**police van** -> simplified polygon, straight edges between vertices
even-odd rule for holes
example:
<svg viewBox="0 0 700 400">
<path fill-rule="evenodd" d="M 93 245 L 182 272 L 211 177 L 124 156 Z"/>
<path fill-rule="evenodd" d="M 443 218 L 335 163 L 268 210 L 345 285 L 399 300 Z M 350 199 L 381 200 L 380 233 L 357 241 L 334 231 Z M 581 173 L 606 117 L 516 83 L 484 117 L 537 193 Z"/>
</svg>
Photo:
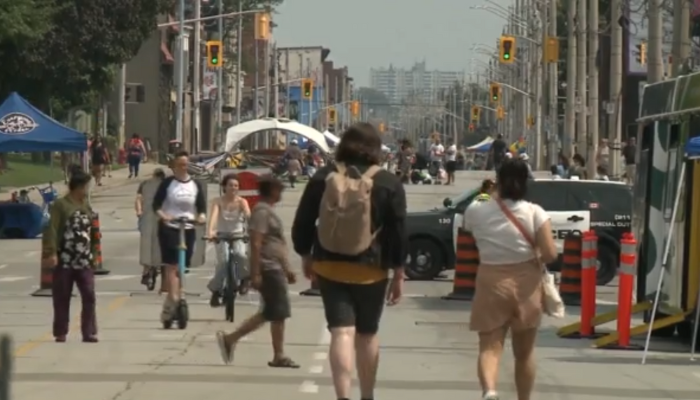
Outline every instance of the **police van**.
<svg viewBox="0 0 700 400">
<path fill-rule="evenodd" d="M 632 192 L 630 187 L 621 182 L 590 180 L 568 180 L 538 179 L 529 182 L 526 200 L 540 205 L 551 216 L 552 232 L 558 251 L 562 253 L 564 237 L 573 232 L 580 234 L 588 230 L 594 230 L 598 237 L 598 264 L 597 281 L 599 285 L 605 285 L 615 278 L 617 271 L 621 234 L 631 231 L 632 209 Z M 463 214 L 466 208 L 478 194 L 478 190 L 471 190 L 453 199 L 445 199 L 442 207 L 428 212 L 408 213 L 407 223 L 410 245 L 410 260 L 406 274 L 415 279 L 431 279 L 436 276 L 444 269 L 453 269 L 457 230 L 463 223 Z M 551 265 L 550 269 L 556 271 L 560 268 L 559 262 Z"/>
</svg>

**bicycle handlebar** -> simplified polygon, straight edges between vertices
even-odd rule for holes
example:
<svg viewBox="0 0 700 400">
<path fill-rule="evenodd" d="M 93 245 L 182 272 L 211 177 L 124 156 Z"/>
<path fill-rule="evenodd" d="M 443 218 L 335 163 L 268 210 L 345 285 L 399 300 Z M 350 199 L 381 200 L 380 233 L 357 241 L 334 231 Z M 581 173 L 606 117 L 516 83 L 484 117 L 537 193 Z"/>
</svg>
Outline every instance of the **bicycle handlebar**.
<svg viewBox="0 0 700 400">
<path fill-rule="evenodd" d="M 214 237 L 208 237 L 206 236 L 202 238 L 205 240 L 210 241 L 218 243 L 223 242 L 231 243 L 239 241 L 248 242 L 250 238 L 246 235 L 239 235 L 241 236 L 235 235 L 218 235 Z"/>
</svg>

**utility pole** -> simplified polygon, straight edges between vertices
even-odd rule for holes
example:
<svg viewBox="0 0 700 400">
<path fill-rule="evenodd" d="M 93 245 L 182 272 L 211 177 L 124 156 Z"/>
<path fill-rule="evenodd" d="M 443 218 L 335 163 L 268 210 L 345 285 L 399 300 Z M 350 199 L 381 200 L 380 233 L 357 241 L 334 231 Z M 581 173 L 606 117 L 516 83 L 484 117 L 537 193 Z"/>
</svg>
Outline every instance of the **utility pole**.
<svg viewBox="0 0 700 400">
<path fill-rule="evenodd" d="M 269 40 L 262 41 L 264 48 L 264 78 L 263 82 L 265 82 L 264 93 L 264 110 L 262 118 L 267 118 L 269 115 L 271 98 L 272 80 L 270 76 L 270 44 L 271 44 Z M 261 132 L 262 138 L 262 148 L 266 149 L 270 148 L 270 143 L 271 131 Z"/>
<path fill-rule="evenodd" d="M 235 83 L 236 91 L 236 125 L 241 123 L 242 87 L 241 83 L 242 73 L 242 52 L 243 30 L 243 24 L 244 18 L 243 14 L 239 14 L 237 26 L 237 35 L 236 39 L 237 43 L 236 79 L 236 85 Z M 238 3 L 239 7 L 238 9 L 239 13 L 242 13 L 243 1 L 239 0 Z M 221 20 L 220 31 L 223 31 L 223 23 Z M 218 0 L 221 8 L 222 0 Z"/>
<path fill-rule="evenodd" d="M 271 62 L 273 63 L 274 76 L 273 97 L 273 108 L 274 106 L 273 114 L 274 118 L 279 118 L 279 105 L 280 79 L 279 57 L 276 41 L 273 45 L 272 58 Z"/>
<path fill-rule="evenodd" d="M 648 83 L 654 83 L 663 81 L 663 57 L 662 53 L 663 31 L 661 4 L 663 0 L 648 0 L 648 10 L 649 14 L 648 29 L 648 34 L 649 38 L 648 42 L 647 71 L 648 69 L 647 78 Z"/>
<path fill-rule="evenodd" d="M 690 53 L 690 0 L 674 0 L 673 17 L 673 24 L 674 28 L 673 32 L 672 57 L 672 69 L 671 76 L 678 76 L 684 73 Z"/>
<path fill-rule="evenodd" d="M 548 156 L 547 165 L 553 165 L 557 163 L 558 135 L 559 116 L 558 113 L 558 62 L 553 62 L 548 65 L 548 70 L 549 76 L 548 80 L 549 106 L 549 127 L 548 131 L 549 137 Z M 557 18 L 558 12 L 557 8 L 558 0 L 549 0 L 548 24 L 548 30 L 542 30 L 551 37 L 557 37 Z"/>
<path fill-rule="evenodd" d="M 621 176 L 621 117 L 622 94 L 623 62 L 623 30 L 619 21 L 622 16 L 622 0 L 611 0 L 611 40 L 610 63 L 610 83 L 609 102 L 612 103 L 612 113 L 608 113 L 608 138 L 612 143 L 610 158 L 611 168 L 611 172 L 613 176 Z"/>
<path fill-rule="evenodd" d="M 192 114 L 193 128 L 192 133 L 194 137 L 192 153 L 198 153 L 201 149 L 201 110 L 200 106 L 201 102 L 201 72 L 203 61 L 201 49 L 201 21 L 198 20 L 201 18 L 201 1 L 194 1 L 194 19 L 197 19 L 194 23 L 194 35 L 192 56 L 193 72 L 192 82 L 193 98 L 193 105 Z M 219 97 L 218 93 L 221 87 L 221 81 L 217 81 L 218 88 L 217 91 L 217 102 Z M 219 22 L 223 19 L 219 17 Z"/>
<path fill-rule="evenodd" d="M 225 135 L 222 124 L 223 116 L 223 88 L 224 84 L 223 67 L 229 61 L 222 57 L 223 63 L 217 70 L 217 87 L 216 91 L 217 95 L 215 100 L 216 102 L 216 116 L 215 114 L 216 121 L 214 134 L 216 139 L 215 142 L 218 143 L 225 144 Z M 223 44 L 224 38 L 224 23 L 223 18 L 218 18 L 217 23 L 218 37 L 222 44 L 222 50 L 229 47 Z M 223 0 L 217 0 L 217 8 L 220 15 L 224 14 L 223 4 Z M 236 83 L 236 88 L 238 88 L 238 83 Z M 238 4 L 242 4 L 241 0 Z M 242 18 L 238 21 L 242 21 Z"/>
<path fill-rule="evenodd" d="M 176 114 L 175 118 L 176 128 L 176 141 L 177 139 L 184 148 L 186 143 L 183 143 L 183 122 L 184 92 L 185 56 L 185 9 L 185 0 L 179 0 L 179 28 L 177 40 L 177 47 L 176 66 L 175 70 L 177 71 L 176 82 L 176 91 L 177 95 L 176 102 Z"/>
<path fill-rule="evenodd" d="M 119 128 L 118 133 L 118 145 L 123 146 L 126 142 L 126 96 L 127 74 L 127 68 L 126 64 L 121 64 L 118 82 L 118 97 L 117 101 L 118 109 L 117 113 L 118 115 Z"/>
<path fill-rule="evenodd" d="M 588 93 L 589 115 L 590 119 L 588 123 L 589 132 L 588 141 L 588 157 L 587 162 L 588 178 L 591 179 L 596 176 L 597 168 L 597 153 L 599 138 L 599 111 L 600 107 L 599 100 L 599 76 L 597 63 L 597 59 L 599 47 L 599 5 L 598 0 L 589 1 L 589 42 L 588 64 L 589 82 Z"/>
<path fill-rule="evenodd" d="M 586 145 L 588 137 L 587 116 L 589 110 L 587 100 L 588 100 L 587 91 L 587 37 L 586 33 L 587 27 L 587 0 L 577 0 L 578 9 L 576 25 L 577 31 L 577 40 L 578 44 L 577 55 L 578 72 L 577 77 L 577 101 L 579 116 L 578 114 L 577 127 L 578 134 L 577 141 L 577 152 L 588 159 L 590 155 L 584 154 L 587 149 Z"/>
<path fill-rule="evenodd" d="M 566 157 L 571 157 L 574 152 L 574 142 L 576 130 L 576 92 L 577 70 L 576 60 L 577 58 L 577 39 L 575 34 L 576 12 L 575 1 L 570 1 L 567 6 L 567 45 L 568 49 L 567 54 L 566 72 L 567 76 L 566 89 L 566 102 L 565 131 L 563 137 L 562 151 Z"/>
</svg>

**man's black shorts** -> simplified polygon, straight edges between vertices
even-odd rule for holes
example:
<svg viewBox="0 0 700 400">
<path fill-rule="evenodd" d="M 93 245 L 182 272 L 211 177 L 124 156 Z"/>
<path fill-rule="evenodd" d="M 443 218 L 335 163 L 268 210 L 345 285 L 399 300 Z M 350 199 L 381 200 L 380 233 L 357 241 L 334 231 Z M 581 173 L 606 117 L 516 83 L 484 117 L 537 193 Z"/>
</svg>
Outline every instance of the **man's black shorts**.
<svg viewBox="0 0 700 400">
<path fill-rule="evenodd" d="M 447 173 L 454 173 L 456 170 L 456 161 L 447 161 L 446 164 L 446 168 L 445 168 Z"/>
<path fill-rule="evenodd" d="M 384 280 L 370 284 L 351 284 L 334 281 L 318 276 L 318 281 L 325 312 L 328 328 L 350 327 L 354 326 L 358 334 L 376 334 L 378 329 L 385 302 L 385 298 L 388 280 Z"/>
<path fill-rule="evenodd" d="M 261 302 L 260 311 L 266 321 L 271 322 L 279 322 L 288 319 L 291 315 L 291 309 L 288 288 L 287 278 L 285 274 L 282 270 L 272 270 L 270 271 L 263 271 L 261 275 L 262 280 L 260 290 Z"/>
</svg>

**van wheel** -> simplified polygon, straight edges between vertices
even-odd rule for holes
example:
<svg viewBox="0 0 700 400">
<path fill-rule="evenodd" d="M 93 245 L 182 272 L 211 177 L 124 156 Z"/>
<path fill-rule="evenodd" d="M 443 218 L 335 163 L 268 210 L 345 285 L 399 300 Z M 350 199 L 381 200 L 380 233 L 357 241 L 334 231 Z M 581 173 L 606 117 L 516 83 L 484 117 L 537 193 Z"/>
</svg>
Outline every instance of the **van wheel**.
<svg viewBox="0 0 700 400">
<path fill-rule="evenodd" d="M 410 249 L 406 272 L 407 277 L 412 280 L 431 280 L 438 276 L 443 269 L 444 260 L 445 258 L 439 245 L 434 240 L 423 238 L 411 239 L 409 246 Z"/>
<path fill-rule="evenodd" d="M 613 246 L 610 245 L 605 242 L 598 242 L 598 249 L 597 272 L 596 277 L 598 286 L 604 286 L 611 282 L 617 274 L 618 257 Z"/>
</svg>

